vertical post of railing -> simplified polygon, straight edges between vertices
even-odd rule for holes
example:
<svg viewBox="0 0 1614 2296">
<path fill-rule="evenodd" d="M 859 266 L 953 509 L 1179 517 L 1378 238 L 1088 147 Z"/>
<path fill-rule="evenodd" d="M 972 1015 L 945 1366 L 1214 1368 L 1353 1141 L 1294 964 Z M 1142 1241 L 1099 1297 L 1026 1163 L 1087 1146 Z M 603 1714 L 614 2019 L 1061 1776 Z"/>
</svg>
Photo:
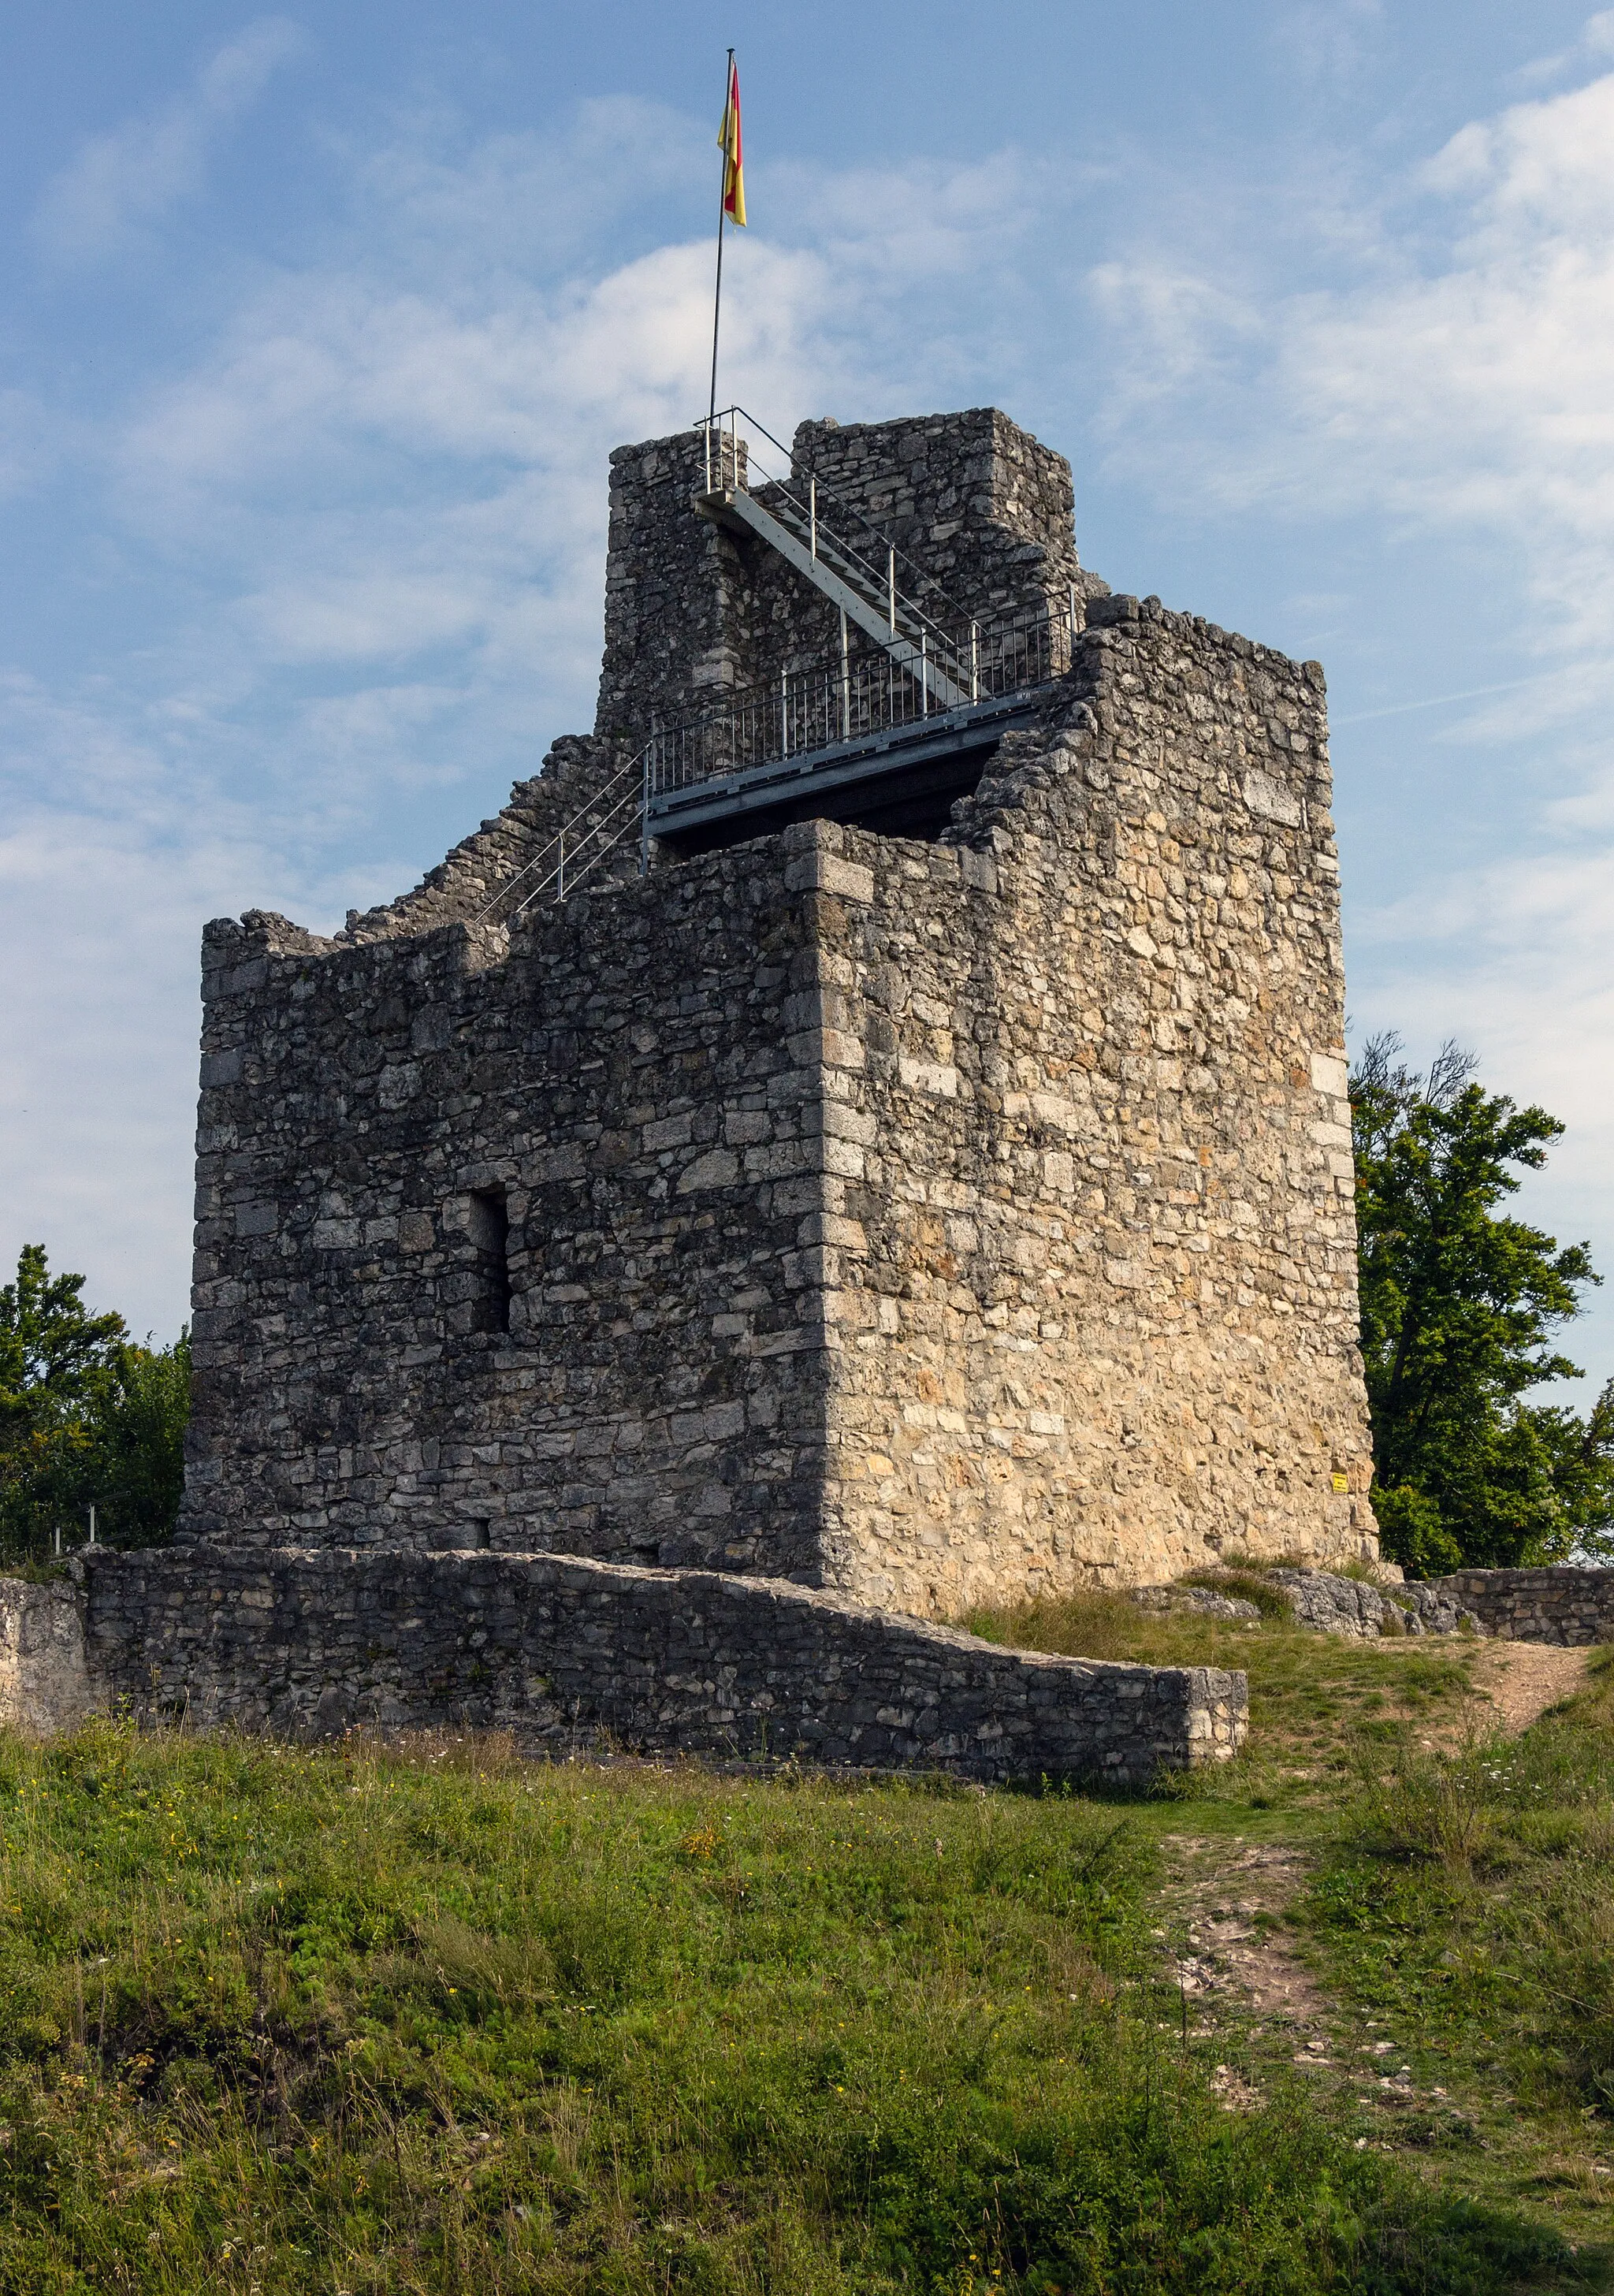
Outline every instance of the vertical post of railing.
<svg viewBox="0 0 1614 2296">
<path fill-rule="evenodd" d="M 973 619 L 971 624 L 971 697 L 972 701 L 979 700 L 979 640 L 978 623 Z"/>
<path fill-rule="evenodd" d="M 888 589 L 889 623 L 890 634 L 894 636 L 897 628 L 895 562 L 895 546 L 888 546 Z"/>
<path fill-rule="evenodd" d="M 706 494 L 709 496 L 713 491 L 711 455 L 711 423 L 709 415 L 704 426 L 705 439 L 705 455 Z"/>
<path fill-rule="evenodd" d="M 816 482 L 815 475 L 809 478 L 809 504 L 810 555 L 815 561 L 817 557 L 817 528 Z"/>
<path fill-rule="evenodd" d="M 651 791 L 651 759 L 655 743 L 653 731 L 651 742 L 647 744 L 643 754 L 640 808 L 641 819 L 640 832 L 640 874 L 643 876 L 648 874 L 648 849 L 649 845 L 648 808 Z"/>
<path fill-rule="evenodd" d="M 557 885 L 557 898 L 563 898 L 565 892 L 565 865 L 566 851 L 565 831 L 563 826 L 559 833 L 559 855 Z"/>
<path fill-rule="evenodd" d="M 1073 581 L 1069 585 L 1068 603 L 1068 632 L 1069 648 L 1067 662 L 1067 669 L 1073 666 L 1076 648 L 1077 631 L 1076 586 Z"/>
<path fill-rule="evenodd" d="M 789 672 L 782 669 L 781 677 L 781 754 L 787 758 L 790 754 L 789 689 Z"/>
<path fill-rule="evenodd" d="M 840 612 L 840 736 L 843 741 L 850 738 L 850 694 L 848 636 L 847 615 L 843 606 Z"/>
<path fill-rule="evenodd" d="M 928 718 L 929 698 L 928 632 L 922 626 L 920 659 L 921 678 L 922 717 Z"/>
</svg>

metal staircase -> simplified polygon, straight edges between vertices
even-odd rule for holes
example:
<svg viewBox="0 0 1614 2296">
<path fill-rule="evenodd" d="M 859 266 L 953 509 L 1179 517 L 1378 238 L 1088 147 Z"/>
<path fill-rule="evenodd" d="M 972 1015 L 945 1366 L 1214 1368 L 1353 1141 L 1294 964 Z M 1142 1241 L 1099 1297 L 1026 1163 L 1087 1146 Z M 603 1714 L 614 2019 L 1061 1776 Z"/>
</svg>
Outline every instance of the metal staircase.
<svg viewBox="0 0 1614 2296">
<path fill-rule="evenodd" d="M 566 819 L 528 863 L 501 887 L 469 921 L 473 924 L 511 922 L 540 901 L 561 902 L 633 840 L 640 845 L 640 867 L 643 866 L 646 775 L 651 747 L 648 743 Z"/>
<path fill-rule="evenodd" d="M 898 669 L 916 682 L 931 705 L 946 711 L 972 700 L 977 681 L 954 633 L 968 621 L 945 598 L 933 580 L 912 563 L 864 513 L 836 497 L 811 476 L 807 483 L 766 480 L 766 503 L 750 488 L 740 456 L 739 424 L 741 420 L 789 459 L 788 450 L 752 416 L 736 406 L 706 427 L 706 492 L 696 498 L 696 507 L 707 515 L 758 536 L 838 607 L 845 621 L 852 622 L 886 652 Z M 923 587 L 946 609 L 947 628 L 910 593 L 909 585 Z"/>
</svg>

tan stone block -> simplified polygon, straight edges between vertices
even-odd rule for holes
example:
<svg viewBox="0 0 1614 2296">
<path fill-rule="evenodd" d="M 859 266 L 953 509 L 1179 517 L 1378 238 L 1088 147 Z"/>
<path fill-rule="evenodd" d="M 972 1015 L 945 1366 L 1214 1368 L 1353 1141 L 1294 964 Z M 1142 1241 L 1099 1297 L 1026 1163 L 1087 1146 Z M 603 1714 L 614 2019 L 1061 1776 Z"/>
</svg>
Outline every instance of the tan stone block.
<svg viewBox="0 0 1614 2296">
<path fill-rule="evenodd" d="M 819 892 L 866 906 L 873 901 L 874 883 L 873 869 L 820 850 L 789 865 L 783 873 L 788 890 L 799 892 Z"/>
</svg>

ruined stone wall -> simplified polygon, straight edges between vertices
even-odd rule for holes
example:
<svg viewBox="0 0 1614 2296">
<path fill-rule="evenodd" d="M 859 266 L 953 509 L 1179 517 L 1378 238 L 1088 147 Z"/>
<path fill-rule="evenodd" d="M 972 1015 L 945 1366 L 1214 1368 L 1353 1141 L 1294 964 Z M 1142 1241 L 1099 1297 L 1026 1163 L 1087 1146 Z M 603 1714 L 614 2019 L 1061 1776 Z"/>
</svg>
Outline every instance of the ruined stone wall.
<svg viewBox="0 0 1614 2296">
<path fill-rule="evenodd" d="M 0 1574 L 0 1729 L 45 1737 L 73 1727 L 100 1703 L 86 1667 L 84 1623 L 85 1603 L 81 1586 L 62 1578 L 38 1585 Z"/>
<path fill-rule="evenodd" d="M 880 423 L 802 422 L 793 435 L 792 470 L 800 483 L 810 474 L 860 511 L 934 578 L 940 590 L 966 614 L 983 616 L 1048 600 L 1062 611 L 1072 583 L 1084 596 L 1106 587 L 1081 572 L 1075 542 L 1072 477 L 1069 462 L 993 407 Z"/>
<path fill-rule="evenodd" d="M 618 1567 L 547 1555 L 280 1552 L 253 1555 L 202 1548 L 97 1557 L 87 1571 L 87 1669 L 104 1701 L 127 1701 L 135 1714 L 303 1735 L 334 1735 L 351 1724 L 508 1729 L 525 1750 L 563 1754 L 604 1747 L 885 1770 L 920 1768 L 987 1781 L 1090 1775 L 1126 1784 L 1233 1754 L 1244 1734 L 1247 1699 L 1242 1674 L 1085 1661 L 1013 1651 L 772 1580 Z"/>
<path fill-rule="evenodd" d="M 1337 907 L 1321 674 L 1147 603 L 1100 601 L 1076 668 L 938 845 L 811 824 L 542 911 L 518 925 L 336 947 L 272 921 L 209 929 L 195 1325 L 198 1396 L 186 1528 L 255 1543 L 490 1544 L 788 1574 L 926 1615 L 1091 1579 L 1155 1581 L 1224 1553 L 1337 1559 L 1372 1551 L 1365 1404 L 1357 1357 Z M 509 1332 L 487 1327 L 487 1200 L 508 1226 Z"/>
<path fill-rule="evenodd" d="M 615 450 L 610 458 L 609 537 L 604 602 L 604 644 L 595 733 L 637 747 L 652 730 L 687 718 L 725 686 L 749 684 L 756 672 L 744 620 L 739 546 L 728 533 L 692 509 L 706 484 L 704 436 L 693 430 Z M 742 481 L 747 467 L 742 439 L 738 465 Z"/>
<path fill-rule="evenodd" d="M 569 821 L 580 832 L 604 809 L 596 800 L 626 760 L 623 750 L 602 739 L 567 736 L 557 741 L 544 760 L 542 773 L 512 786 L 510 803 L 463 840 L 409 892 L 365 913 L 352 911 L 332 945 L 413 936 L 454 922 L 472 922 L 485 914 L 503 917 L 561 827 Z M 637 874 L 641 858 L 636 837 L 609 858 L 602 873 L 615 879 Z"/>
<path fill-rule="evenodd" d="M 823 603 L 770 557 L 766 578 L 691 502 L 704 476 L 698 433 L 616 455 L 601 734 L 557 746 L 553 766 L 410 894 L 328 941 L 263 914 L 208 929 L 194 1323 L 197 1382 L 184 1529 L 252 1546 L 497 1546 L 785 1575 L 932 1616 L 1084 1580 L 1157 1581 L 1220 1553 L 1333 1560 L 1372 1552 L 1365 1401 L 1358 1361 L 1338 907 L 1322 674 L 1151 602 L 1091 595 L 1074 665 L 933 845 L 816 824 L 604 883 L 503 926 L 469 922 L 624 751 L 613 733 L 798 642 Z M 883 426 L 805 426 L 797 447 L 933 554 L 955 545 L 986 602 L 1072 570 L 1067 466 L 993 412 Z"/>
<path fill-rule="evenodd" d="M 513 786 L 510 804 L 461 842 L 409 892 L 365 913 L 350 912 L 341 941 L 396 938 L 476 918 L 513 882 L 569 820 L 587 824 L 591 800 L 632 758 L 652 729 L 691 717 L 728 688 L 750 687 L 819 661 L 839 645 L 838 610 L 757 537 L 726 529 L 692 509 L 707 480 L 703 435 L 693 430 L 616 451 L 611 459 L 604 649 L 595 734 L 557 740 L 537 775 Z M 949 602 L 980 615 L 1048 603 L 1061 615 L 1074 582 L 1078 622 L 1088 597 L 1105 589 L 1077 564 L 1069 463 L 994 409 L 877 424 L 802 423 L 796 433 L 791 470 L 801 486 L 815 471 L 935 576 L 941 588 L 929 602 L 946 620 Z M 638 843 L 627 840 L 602 873 L 619 881 L 638 872 Z M 744 436 L 721 452 L 718 469 L 750 476 Z M 849 643 L 855 659 L 878 653 L 872 641 L 854 627 Z"/>
<path fill-rule="evenodd" d="M 1428 1582 L 1427 1596 L 1473 1614 L 1482 1633 L 1503 1638 L 1568 1645 L 1587 1645 L 1614 1641 L 1614 1570 L 1567 1566 L 1464 1570 Z M 1410 1590 L 1424 1596 L 1425 1587 Z"/>
<path fill-rule="evenodd" d="M 619 450 L 613 455 L 604 653 L 596 732 L 632 742 L 693 714 L 727 687 L 750 688 L 823 659 L 839 645 L 839 611 L 758 537 L 692 512 L 692 497 L 705 487 L 705 440 L 698 430 Z M 919 600 L 946 623 L 954 605 L 967 617 L 1053 603 L 1062 616 L 1074 583 L 1079 615 L 1087 594 L 1104 589 L 1077 564 L 1069 464 L 994 409 L 868 425 L 805 422 L 796 431 L 791 468 L 799 496 L 812 473 L 865 514 L 940 586 Z M 743 432 L 737 460 L 742 480 L 750 474 Z M 869 652 L 872 644 L 854 628 L 853 651 Z M 756 498 L 768 505 L 769 487 L 755 479 Z M 899 587 L 922 586 L 899 570 Z"/>
<path fill-rule="evenodd" d="M 823 1424 L 818 1267 L 820 1047 L 794 1003 L 807 974 L 807 906 L 791 882 L 789 844 L 718 855 L 534 914 L 519 924 L 337 947 L 266 917 L 208 929 L 193 1330 L 196 1382 L 184 1529 L 250 1544 L 500 1545 L 817 1575 Z M 488 1222 L 497 1225 L 510 1329 L 500 1331 Z"/>
<path fill-rule="evenodd" d="M 1111 600 L 1039 727 L 1014 736 L 939 847 L 832 830 L 816 939 L 827 1070 L 826 1325 L 831 1344 L 831 1472 L 824 1498 L 831 1579 L 860 1598 L 935 1616 L 1081 1580 L 1159 1580 L 1223 1553 L 1347 1558 L 1373 1552 L 1368 1426 L 1359 1358 L 1337 892 L 1321 673 L 1149 602 Z"/>
</svg>

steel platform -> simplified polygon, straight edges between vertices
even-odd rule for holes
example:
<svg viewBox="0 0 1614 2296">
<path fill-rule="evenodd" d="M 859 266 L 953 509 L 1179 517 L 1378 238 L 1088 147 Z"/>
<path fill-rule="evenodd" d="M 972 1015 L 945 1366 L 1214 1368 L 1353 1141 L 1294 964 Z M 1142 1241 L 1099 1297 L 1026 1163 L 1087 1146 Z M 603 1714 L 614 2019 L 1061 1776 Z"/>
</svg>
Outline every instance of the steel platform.
<svg viewBox="0 0 1614 2296">
<path fill-rule="evenodd" d="M 1004 734 L 1032 723 L 1049 697 L 1045 685 L 973 704 L 824 748 L 649 794 L 645 816 L 645 834 L 679 853 L 694 854 L 767 833 L 797 820 L 827 818 L 898 835 L 934 836 L 946 826 L 953 802 L 972 790 Z"/>
</svg>

